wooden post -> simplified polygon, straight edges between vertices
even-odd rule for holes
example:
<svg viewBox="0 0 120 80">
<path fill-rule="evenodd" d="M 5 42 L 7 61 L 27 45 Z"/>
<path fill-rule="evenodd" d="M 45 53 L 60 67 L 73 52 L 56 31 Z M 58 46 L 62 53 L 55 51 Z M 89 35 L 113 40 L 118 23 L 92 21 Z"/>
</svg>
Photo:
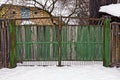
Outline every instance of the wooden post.
<svg viewBox="0 0 120 80">
<path fill-rule="evenodd" d="M 11 20 L 9 25 L 10 33 L 10 68 L 12 68 L 16 67 L 16 60 L 15 47 L 16 43 L 15 36 L 16 31 L 15 30 L 15 22 L 12 20 Z"/>
<path fill-rule="evenodd" d="M 103 53 L 104 51 L 103 56 L 103 66 L 108 67 L 109 67 L 110 63 L 110 20 L 109 19 L 105 19 L 104 24 L 104 49 Z"/>
</svg>

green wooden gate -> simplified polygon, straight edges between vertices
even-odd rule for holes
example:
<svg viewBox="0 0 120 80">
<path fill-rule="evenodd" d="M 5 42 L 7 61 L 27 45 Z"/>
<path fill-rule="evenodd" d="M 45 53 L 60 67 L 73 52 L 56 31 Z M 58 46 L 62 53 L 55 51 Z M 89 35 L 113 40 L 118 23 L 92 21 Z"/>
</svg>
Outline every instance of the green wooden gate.
<svg viewBox="0 0 120 80">
<path fill-rule="evenodd" d="M 102 60 L 103 46 L 103 27 L 101 26 L 63 26 L 61 29 L 61 40 L 62 38 L 61 45 L 61 50 L 62 60 L 65 61 L 85 61 Z M 33 26 L 27 25 L 25 26 L 16 26 L 16 49 L 17 57 L 18 61 L 33 61 L 31 60 L 38 61 L 54 61 L 58 60 L 58 43 L 56 33 L 56 28 L 53 26 Z"/>
<path fill-rule="evenodd" d="M 96 24 L 92 25 L 59 25 L 61 24 L 54 26 L 42 26 L 33 24 L 31 25 L 17 25 L 15 26 L 16 30 L 16 48 L 17 60 L 18 62 L 27 61 L 58 61 L 58 65 L 61 65 L 61 61 L 102 61 L 103 59 L 103 65 L 107 67 L 109 66 L 110 58 L 110 36 L 110 22 L 107 18 L 106 20 L 100 21 L 92 21 Z M 96 23 L 100 23 L 99 25 L 97 24 Z"/>
<path fill-rule="evenodd" d="M 57 25 L 55 26 L 42 26 L 33 24 L 31 25 L 15 25 L 16 21 L 12 19 L 8 19 L 7 22 L 8 20 L 6 27 L 10 27 L 8 31 L 10 35 L 10 40 L 7 42 L 10 43 L 10 46 L 6 45 L 9 47 L 10 67 L 12 68 L 16 66 L 16 59 L 18 62 L 27 61 L 58 61 L 58 65 L 61 65 L 61 61 L 102 61 L 103 59 L 103 65 L 107 67 L 110 65 L 110 21 L 109 19 L 105 19 L 102 23 L 102 25 L 90 25 L 86 26 L 78 25 L 64 25 L 57 27 Z M 1 29 L 0 29 L 1 32 L 3 30 Z"/>
<path fill-rule="evenodd" d="M 21 61 L 26 60 L 24 61 L 28 60 L 26 61 L 32 60 L 41 61 L 39 60 L 44 61 L 53 60 L 57 60 L 57 44 L 56 40 L 55 31 L 54 27 L 46 26 L 31 26 L 27 25 L 29 26 L 17 26 L 16 29 L 16 33 L 17 31 L 16 35 L 17 41 L 16 46 L 17 44 L 16 49 L 17 57 L 18 57 L 17 59 Z M 50 38 L 51 36 L 52 38 L 52 39 Z"/>
<path fill-rule="evenodd" d="M 96 60 L 94 61 L 102 60 L 103 42 L 103 27 L 99 26 L 75 26 L 69 27 L 71 26 L 65 27 L 67 26 L 63 27 L 62 32 L 62 60 L 70 60 L 85 61 L 89 61 L 93 60 L 91 61 Z"/>
</svg>

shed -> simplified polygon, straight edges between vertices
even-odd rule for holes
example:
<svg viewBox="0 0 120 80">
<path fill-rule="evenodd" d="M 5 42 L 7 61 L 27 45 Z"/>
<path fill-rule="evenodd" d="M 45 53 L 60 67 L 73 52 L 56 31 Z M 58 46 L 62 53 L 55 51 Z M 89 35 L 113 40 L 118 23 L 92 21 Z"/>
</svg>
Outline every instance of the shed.
<svg viewBox="0 0 120 80">
<path fill-rule="evenodd" d="M 47 17 L 51 17 L 52 16 L 53 17 L 50 13 L 42 9 L 39 9 L 35 7 L 25 6 L 18 5 L 8 4 L 2 4 L 0 8 L 0 18 L 12 19 L 16 19 L 20 18 L 18 19 L 30 18 L 38 18 Z M 53 23 L 57 23 L 56 24 L 58 23 L 57 19 L 54 18 L 52 23 L 52 20 L 50 18 L 46 18 L 44 19 L 35 19 L 37 20 L 33 19 L 31 21 L 31 22 L 36 24 L 39 25 L 53 25 Z M 20 20 L 15 23 L 18 25 L 19 25 L 25 21 L 22 22 L 22 20 Z"/>
<path fill-rule="evenodd" d="M 109 4 L 111 5 L 103 6 L 101 7 L 99 11 L 100 12 L 104 15 L 102 16 L 106 16 L 110 18 L 111 19 L 110 34 L 110 55 L 111 59 L 110 57 L 111 66 L 116 66 L 114 65 L 119 66 L 120 66 L 120 4 Z"/>
</svg>

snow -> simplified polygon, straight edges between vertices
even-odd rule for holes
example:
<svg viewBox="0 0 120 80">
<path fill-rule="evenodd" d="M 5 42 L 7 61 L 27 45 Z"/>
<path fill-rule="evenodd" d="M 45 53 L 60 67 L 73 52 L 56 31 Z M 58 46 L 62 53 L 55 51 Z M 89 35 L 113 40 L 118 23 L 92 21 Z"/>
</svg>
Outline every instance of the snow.
<svg viewBox="0 0 120 80">
<path fill-rule="evenodd" d="M 111 5 L 101 6 L 99 12 L 103 12 L 109 14 L 113 16 L 120 17 L 120 4 L 109 4 Z"/>
<path fill-rule="evenodd" d="M 17 63 L 18 66 L 27 66 L 25 65 L 30 66 L 32 66 L 37 65 L 35 66 L 42 65 L 47 65 L 51 66 L 58 65 L 58 61 L 24 61 L 21 63 Z M 88 65 L 97 64 L 101 64 L 102 66 L 103 62 L 101 61 L 62 61 L 61 64 L 64 65 L 85 65 L 88 64 L 86 65 L 90 64 Z"/>
<path fill-rule="evenodd" d="M 25 25 L 36 24 L 34 22 L 27 20 L 26 20 L 22 21 L 23 22 L 19 25 Z"/>
<path fill-rule="evenodd" d="M 6 0 L 0 0 L 0 7 L 3 3 L 4 4 L 8 1 Z"/>
<path fill-rule="evenodd" d="M 0 70 L 0 80 L 120 80 L 120 68 L 106 68 L 104 67 L 100 64 L 93 64 L 95 65 L 91 64 L 93 65 L 88 65 L 70 66 L 59 67 L 53 66 L 41 67 L 43 66 L 26 66 L 28 67 L 23 66 L 19 66 L 13 69 L 10 69 L 4 68 Z"/>
</svg>

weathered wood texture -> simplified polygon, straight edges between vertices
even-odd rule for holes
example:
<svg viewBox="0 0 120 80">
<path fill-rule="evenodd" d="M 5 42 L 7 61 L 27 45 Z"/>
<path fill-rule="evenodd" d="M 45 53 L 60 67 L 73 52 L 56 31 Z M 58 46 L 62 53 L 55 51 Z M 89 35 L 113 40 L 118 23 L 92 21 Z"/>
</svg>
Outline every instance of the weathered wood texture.
<svg viewBox="0 0 120 80">
<path fill-rule="evenodd" d="M 30 7 L 15 5 L 5 4 L 1 6 L 0 9 L 0 17 L 3 18 L 11 19 L 22 18 L 22 9 L 25 8 L 26 8 L 30 11 L 28 12 L 29 14 L 28 18 L 32 18 L 45 17 L 49 17 L 52 15 L 50 14 L 46 11 L 42 9 L 41 10 L 34 7 Z M 53 19 L 53 21 L 50 19 L 51 18 L 47 18 L 45 19 L 38 19 L 28 20 L 27 24 L 30 22 L 28 21 L 33 22 L 30 24 L 44 25 L 53 25 L 53 22 L 56 23 L 58 23 L 58 20 L 57 19 Z M 23 22 L 25 25 L 24 21 L 26 20 L 18 20 L 17 22 L 16 20 L 16 25 L 23 25 Z"/>
<path fill-rule="evenodd" d="M 0 67 L 9 67 L 9 44 L 10 46 L 9 41 L 9 30 L 7 25 L 7 21 L 0 21 Z"/>
<path fill-rule="evenodd" d="M 120 64 L 120 24 L 114 23 L 112 23 L 111 26 L 111 66 L 118 66 L 118 64 Z M 120 66 L 120 65 L 119 65 L 119 66 Z"/>
</svg>

